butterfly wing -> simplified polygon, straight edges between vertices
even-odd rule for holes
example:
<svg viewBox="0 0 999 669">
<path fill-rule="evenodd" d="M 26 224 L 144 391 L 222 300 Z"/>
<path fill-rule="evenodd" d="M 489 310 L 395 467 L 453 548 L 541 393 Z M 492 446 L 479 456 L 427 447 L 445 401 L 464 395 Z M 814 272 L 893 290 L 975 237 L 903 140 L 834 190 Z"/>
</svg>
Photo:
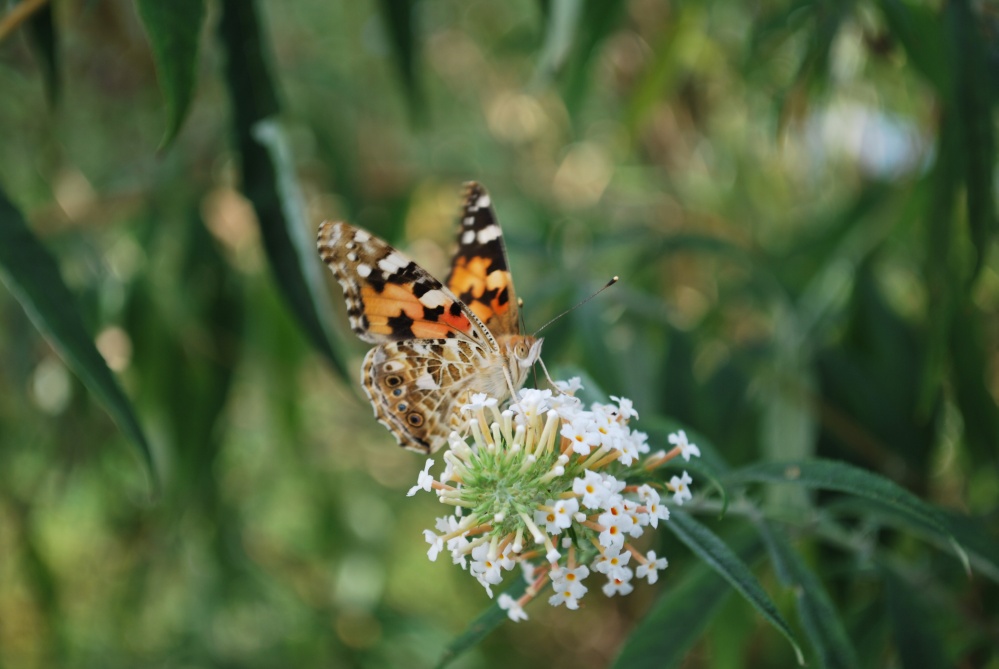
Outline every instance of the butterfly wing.
<svg viewBox="0 0 999 669">
<path fill-rule="evenodd" d="M 450 432 L 461 429 L 462 419 L 460 406 L 467 400 L 469 387 L 477 377 L 483 359 L 489 355 L 484 349 L 466 340 L 465 339 L 405 340 L 385 343 L 374 348 L 366 355 L 362 368 L 362 384 L 374 410 L 376 418 L 392 432 L 403 447 L 425 453 L 432 453 L 446 443 Z"/>
<path fill-rule="evenodd" d="M 475 182 L 468 182 L 465 187 L 458 234 L 458 245 L 446 283 L 451 292 L 463 302 L 495 336 L 520 333 L 517 302 L 501 231 L 492 208 L 490 198 L 485 188 Z"/>
<path fill-rule="evenodd" d="M 364 341 L 379 343 L 417 338 L 462 338 L 488 346 L 492 339 L 483 323 L 444 286 L 424 269 L 382 240 L 365 231 L 342 222 L 325 221 L 319 228 L 317 244 L 321 256 L 336 277 L 344 292 L 351 329 Z"/>
</svg>

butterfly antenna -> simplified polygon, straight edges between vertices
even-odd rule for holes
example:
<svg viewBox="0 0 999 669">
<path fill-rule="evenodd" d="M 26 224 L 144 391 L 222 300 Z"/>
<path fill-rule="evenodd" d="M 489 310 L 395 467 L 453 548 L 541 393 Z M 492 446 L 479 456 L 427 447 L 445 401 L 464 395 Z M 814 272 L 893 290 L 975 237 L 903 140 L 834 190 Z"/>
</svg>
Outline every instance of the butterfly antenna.
<svg viewBox="0 0 999 669">
<path fill-rule="evenodd" d="M 543 330 L 564 316 L 587 303 L 605 290 L 619 281 L 619 276 L 613 276 L 604 286 L 595 292 L 572 307 L 569 308 L 550 320 L 534 332 L 535 336 Z M 547 370 L 545 370 L 546 376 L 547 374 Z"/>
</svg>

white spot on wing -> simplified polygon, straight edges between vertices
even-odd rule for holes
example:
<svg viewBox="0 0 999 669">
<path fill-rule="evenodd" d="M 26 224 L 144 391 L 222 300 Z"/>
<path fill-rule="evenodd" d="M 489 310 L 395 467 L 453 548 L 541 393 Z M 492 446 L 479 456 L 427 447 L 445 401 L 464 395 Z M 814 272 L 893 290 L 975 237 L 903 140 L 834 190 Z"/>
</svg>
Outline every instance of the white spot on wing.
<svg viewBox="0 0 999 669">
<path fill-rule="evenodd" d="M 408 261 L 399 254 L 394 252 L 384 258 L 378 261 L 378 267 L 386 274 L 392 274 L 408 265 Z"/>
<path fill-rule="evenodd" d="M 441 290 L 430 290 L 419 298 L 419 302 L 424 306 L 429 308 L 433 308 L 444 305 L 449 301 L 446 295 Z"/>
<path fill-rule="evenodd" d="M 366 278 L 370 275 L 372 271 L 371 267 L 365 264 L 359 264 L 356 269 L 357 274 L 362 278 Z"/>
<path fill-rule="evenodd" d="M 464 217 L 463 222 L 464 226 L 472 226 L 474 223 L 474 217 L 470 216 Z"/>
<path fill-rule="evenodd" d="M 478 209 L 489 207 L 491 203 L 489 195 L 481 195 L 478 199 L 476 205 Z"/>
<path fill-rule="evenodd" d="M 473 230 L 467 230 L 462 234 L 461 241 L 462 244 L 471 244 L 474 240 L 476 235 Z"/>
<path fill-rule="evenodd" d="M 367 232 L 360 229 L 355 229 L 354 240 L 360 243 L 364 243 L 371 239 L 371 235 Z"/>
<path fill-rule="evenodd" d="M 501 231 L 498 225 L 492 224 L 483 229 L 478 232 L 478 242 L 481 244 L 485 244 L 498 238 L 501 237 Z"/>
</svg>

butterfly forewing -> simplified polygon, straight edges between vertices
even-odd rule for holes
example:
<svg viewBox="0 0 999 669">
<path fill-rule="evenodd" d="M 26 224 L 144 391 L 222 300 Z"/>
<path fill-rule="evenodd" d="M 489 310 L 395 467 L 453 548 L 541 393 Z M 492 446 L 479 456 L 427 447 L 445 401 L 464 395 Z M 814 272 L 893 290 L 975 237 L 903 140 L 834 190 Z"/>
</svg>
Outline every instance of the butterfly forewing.
<svg viewBox="0 0 999 669">
<path fill-rule="evenodd" d="M 519 333 L 518 310 L 502 234 L 492 207 L 490 198 L 485 188 L 475 182 L 467 182 L 465 188 L 458 229 L 457 247 L 446 283 L 449 288 L 486 326 L 494 336 Z"/>
<path fill-rule="evenodd" d="M 344 223 L 326 221 L 320 225 L 317 243 L 321 257 L 328 265 L 344 291 L 348 317 L 352 329 L 361 339 L 373 343 L 418 338 L 441 338 L 466 337 L 479 343 L 489 339 L 484 327 L 473 318 L 452 292 L 425 270 L 385 242 L 367 232 Z"/>
</svg>

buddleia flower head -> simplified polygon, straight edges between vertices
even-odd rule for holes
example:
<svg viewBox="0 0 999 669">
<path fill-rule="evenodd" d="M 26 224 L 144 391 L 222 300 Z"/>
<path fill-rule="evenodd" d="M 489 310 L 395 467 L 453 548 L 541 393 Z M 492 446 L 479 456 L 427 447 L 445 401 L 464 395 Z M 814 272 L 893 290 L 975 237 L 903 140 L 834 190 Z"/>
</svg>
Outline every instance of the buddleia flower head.
<svg viewBox="0 0 999 669">
<path fill-rule="evenodd" d="M 497 602 L 514 621 L 528 618 L 523 607 L 550 586 L 549 604 L 575 610 L 591 588 L 585 581 L 598 577 L 606 580 L 597 588 L 607 596 L 627 595 L 636 579 L 655 583 L 668 561 L 653 551 L 642 552 L 633 545 L 649 527 L 655 529 L 670 516 L 663 498 L 672 495 L 671 503 L 680 504 L 691 498 L 691 479 L 686 471 L 666 484 L 628 482 L 676 457 L 688 458 L 701 454 L 682 431 L 668 436 L 673 449 L 651 454 L 647 435 L 631 428 L 630 422 L 638 416 L 630 399 L 613 397 L 610 404 L 593 403 L 588 409 L 574 394 L 580 387 L 578 379 L 557 383 L 558 391 L 524 389 L 506 409 L 486 394 L 474 394 L 464 408 L 468 419 L 464 431 L 451 433 L 442 471 L 436 480 L 430 472 L 435 461 L 429 460 L 409 494 L 434 490 L 440 502 L 455 510 L 437 519 L 434 529 L 424 531 L 432 561 L 444 552 L 482 585 L 490 596 L 508 572 L 520 569 L 530 585 L 518 600 L 502 594 Z"/>
</svg>

